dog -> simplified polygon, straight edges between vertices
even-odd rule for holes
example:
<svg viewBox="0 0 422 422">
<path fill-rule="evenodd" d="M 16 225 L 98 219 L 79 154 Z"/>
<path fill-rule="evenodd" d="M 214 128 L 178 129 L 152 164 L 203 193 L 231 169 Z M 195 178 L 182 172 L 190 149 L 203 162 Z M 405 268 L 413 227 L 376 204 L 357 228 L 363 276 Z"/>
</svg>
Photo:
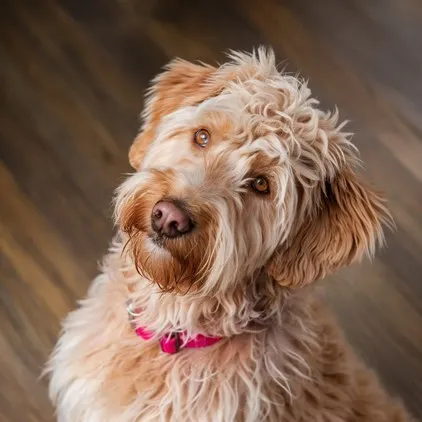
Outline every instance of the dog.
<svg viewBox="0 0 422 422">
<path fill-rule="evenodd" d="M 305 81 L 278 70 L 272 49 L 260 48 L 252 53 L 231 52 L 227 63 L 217 67 L 174 59 L 153 82 L 147 94 L 142 127 L 129 151 L 129 162 L 135 170 L 117 190 L 115 200 L 115 219 L 119 230 L 103 263 L 101 274 L 94 280 L 86 298 L 64 321 L 62 333 L 48 364 L 50 396 L 57 409 L 59 422 L 209 421 L 218 422 L 347 422 L 410 421 L 410 417 L 399 401 L 389 397 L 371 370 L 367 369 L 351 351 L 335 321 L 314 292 L 313 283 L 340 268 L 373 253 L 383 241 L 383 228 L 392 223 L 383 197 L 360 179 L 356 172 L 358 154 L 336 112 L 321 112 Z"/>
</svg>

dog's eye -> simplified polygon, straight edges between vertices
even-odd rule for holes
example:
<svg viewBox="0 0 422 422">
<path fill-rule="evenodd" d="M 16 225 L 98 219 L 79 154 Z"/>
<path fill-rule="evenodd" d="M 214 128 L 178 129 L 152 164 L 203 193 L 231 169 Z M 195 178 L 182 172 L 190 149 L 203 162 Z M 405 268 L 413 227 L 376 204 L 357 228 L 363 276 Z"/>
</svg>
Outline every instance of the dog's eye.
<svg viewBox="0 0 422 422">
<path fill-rule="evenodd" d="M 199 129 L 194 135 L 194 142 L 199 146 L 203 148 L 207 146 L 208 144 L 210 139 L 210 135 L 208 131 L 204 129 Z"/>
<path fill-rule="evenodd" d="M 269 184 L 266 178 L 262 176 L 258 176 L 258 177 L 254 179 L 251 183 L 251 186 L 256 192 L 264 194 L 269 192 Z"/>
</svg>

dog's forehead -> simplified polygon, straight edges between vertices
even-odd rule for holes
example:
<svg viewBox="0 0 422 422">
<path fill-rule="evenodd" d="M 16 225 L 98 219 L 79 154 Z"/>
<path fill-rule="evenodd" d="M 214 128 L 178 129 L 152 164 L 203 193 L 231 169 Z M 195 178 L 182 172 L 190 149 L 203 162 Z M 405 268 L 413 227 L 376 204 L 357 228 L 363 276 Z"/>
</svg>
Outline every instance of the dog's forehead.
<svg viewBox="0 0 422 422">
<path fill-rule="evenodd" d="M 196 129 L 205 128 L 211 132 L 211 143 L 204 153 L 209 159 L 215 154 L 226 155 L 229 161 L 243 163 L 254 163 L 249 159 L 244 162 L 244 157 L 266 156 L 274 163 L 281 164 L 286 161 L 296 142 L 294 131 L 295 112 L 302 104 L 294 99 L 298 89 L 298 79 L 283 76 L 277 73 L 273 78 L 251 78 L 241 81 L 229 82 L 222 91 L 194 105 L 180 107 L 162 120 L 158 134 L 158 142 L 154 142 L 147 158 L 153 158 L 156 164 L 176 163 L 189 157 L 191 159 L 203 157 L 198 151 L 192 156 L 191 142 L 185 142 Z M 306 89 L 304 100 L 309 95 Z"/>
<path fill-rule="evenodd" d="M 287 143 L 292 134 L 292 119 L 284 112 L 277 96 L 277 90 L 269 86 L 266 92 L 254 92 L 245 88 L 234 85 L 231 89 L 227 89 L 219 95 L 208 99 L 198 105 L 195 112 L 198 124 L 207 124 L 210 119 L 216 127 L 219 136 L 227 141 L 233 141 L 240 154 L 253 154 L 260 152 L 273 158 L 278 157 L 284 161 L 288 147 Z M 231 149 L 230 145 L 225 144 L 220 147 Z M 221 122 L 220 127 L 217 126 L 219 121 Z"/>
</svg>

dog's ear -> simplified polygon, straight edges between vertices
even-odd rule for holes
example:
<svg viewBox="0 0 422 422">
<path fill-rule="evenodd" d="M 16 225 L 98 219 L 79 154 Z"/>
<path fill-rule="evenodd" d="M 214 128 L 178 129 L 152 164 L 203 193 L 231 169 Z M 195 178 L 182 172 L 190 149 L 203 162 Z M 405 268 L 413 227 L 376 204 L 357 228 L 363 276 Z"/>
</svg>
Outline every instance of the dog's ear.
<svg viewBox="0 0 422 422">
<path fill-rule="evenodd" d="M 313 217 L 306 218 L 297 230 L 292 233 L 291 240 L 280 246 L 270 261 L 267 268 L 270 275 L 282 285 L 296 287 L 308 284 L 313 281 L 319 279 L 341 267 L 361 259 L 365 253 L 372 256 L 378 243 L 383 243 L 383 224 L 392 225 L 391 217 L 385 206 L 385 202 L 382 196 L 364 183 L 350 167 L 345 165 L 332 180 L 326 182 L 318 187 L 320 200 L 315 209 Z"/>
<path fill-rule="evenodd" d="M 219 89 L 218 84 L 212 82 L 211 79 L 216 70 L 214 67 L 200 64 L 194 64 L 180 59 L 176 59 L 166 66 L 166 70 L 152 81 L 152 85 L 146 95 L 146 103 L 143 115 L 143 124 L 140 132 L 135 139 L 129 151 L 129 159 L 131 166 L 135 169 L 139 169 L 146 151 L 153 140 L 157 129 L 163 117 L 183 106 L 194 105 L 215 94 Z"/>
</svg>

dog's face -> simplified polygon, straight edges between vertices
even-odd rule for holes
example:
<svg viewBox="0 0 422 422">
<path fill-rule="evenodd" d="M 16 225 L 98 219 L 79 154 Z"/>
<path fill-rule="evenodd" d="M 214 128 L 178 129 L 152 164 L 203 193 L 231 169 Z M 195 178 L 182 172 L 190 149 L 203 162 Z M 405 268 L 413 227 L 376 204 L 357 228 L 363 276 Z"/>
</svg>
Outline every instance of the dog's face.
<svg viewBox="0 0 422 422">
<path fill-rule="evenodd" d="M 382 236 L 381 223 L 389 217 L 380 197 L 359 181 L 353 170 L 355 162 L 354 148 L 337 124 L 337 116 L 319 111 L 305 84 L 294 77 L 280 74 L 275 65 L 273 54 L 261 50 L 255 55 L 236 54 L 228 64 L 218 68 L 175 61 L 155 81 L 149 93 L 142 129 L 131 148 L 129 158 L 136 171 L 118 190 L 116 200 L 116 218 L 121 227 L 129 236 L 128 247 L 140 272 L 167 290 L 214 292 L 236 288 L 263 271 L 280 284 L 294 286 L 306 284 L 361 257 L 365 251 L 372 252 L 378 239 Z"/>
</svg>

